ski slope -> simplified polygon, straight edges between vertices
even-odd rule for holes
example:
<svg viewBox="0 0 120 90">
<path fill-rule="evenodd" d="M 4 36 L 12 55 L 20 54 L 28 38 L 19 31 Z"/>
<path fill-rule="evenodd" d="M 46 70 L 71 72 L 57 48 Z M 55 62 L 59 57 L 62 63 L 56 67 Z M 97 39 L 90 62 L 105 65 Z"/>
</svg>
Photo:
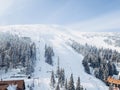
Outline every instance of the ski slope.
<svg viewBox="0 0 120 90">
<path fill-rule="evenodd" d="M 32 41 L 34 41 L 36 44 L 37 54 L 37 58 L 34 75 L 34 79 L 30 79 L 24 78 L 26 83 L 26 90 L 28 90 L 27 85 L 29 85 L 34 82 L 35 85 L 34 90 L 52 90 L 54 89 L 50 87 L 50 78 L 51 74 L 49 71 L 53 70 L 56 71 L 57 65 L 58 55 L 59 57 L 60 63 L 60 67 L 65 69 L 65 77 L 69 80 L 71 72 L 72 73 L 73 73 L 75 85 L 76 85 L 77 78 L 80 76 L 82 86 L 88 90 L 108 90 L 108 88 L 104 83 L 93 76 L 89 75 L 90 74 L 85 73 L 82 63 L 83 56 L 74 51 L 71 47 L 69 47 L 66 43 L 69 38 L 73 39 L 83 44 L 87 42 L 89 43 L 90 42 L 89 39 L 81 37 L 80 33 L 79 35 L 62 27 L 51 25 L 53 26 L 43 25 L 27 25 L 21 26 L 23 25 L 18 25 L 16 26 L 8 26 L 0 27 L 0 31 L 5 32 L 9 32 L 13 34 L 16 34 L 20 36 L 24 36 L 31 37 Z M 54 58 L 53 56 L 54 66 L 51 66 L 46 63 L 45 64 L 44 52 L 44 48 L 45 44 L 52 46 L 55 53 L 55 54 Z M 8 77 L 4 78 L 4 74 L 2 74 L 3 78 L 7 80 L 11 78 Z M 12 74 L 9 72 L 6 74 L 9 76 Z M 94 43 L 93 45 L 98 44 L 93 42 Z M 13 73 L 15 74 L 17 72 L 13 72 L 12 75 Z M 102 43 L 102 39 L 100 39 L 101 41 Z M 95 39 L 94 41 L 96 41 Z"/>
</svg>

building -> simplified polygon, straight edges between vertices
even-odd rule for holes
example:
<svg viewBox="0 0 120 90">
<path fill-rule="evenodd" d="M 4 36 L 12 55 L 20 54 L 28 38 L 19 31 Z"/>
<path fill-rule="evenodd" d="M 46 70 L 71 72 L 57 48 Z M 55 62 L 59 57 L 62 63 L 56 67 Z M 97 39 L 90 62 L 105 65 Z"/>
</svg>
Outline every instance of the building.
<svg viewBox="0 0 120 90">
<path fill-rule="evenodd" d="M 106 82 L 109 86 L 109 90 L 120 90 L 120 80 L 116 79 L 112 77 L 108 77 L 106 81 Z"/>
<path fill-rule="evenodd" d="M 7 87 L 10 85 L 17 85 L 17 90 L 25 90 L 25 84 L 24 80 L 11 80 L 9 81 L 0 81 L 0 90 L 7 90 Z"/>
</svg>

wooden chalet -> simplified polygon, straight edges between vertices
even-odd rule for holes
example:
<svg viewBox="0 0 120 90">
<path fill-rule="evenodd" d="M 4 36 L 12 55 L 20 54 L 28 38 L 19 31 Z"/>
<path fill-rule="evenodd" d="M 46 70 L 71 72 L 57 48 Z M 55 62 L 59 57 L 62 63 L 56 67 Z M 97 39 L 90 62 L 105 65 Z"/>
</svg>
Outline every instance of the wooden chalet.
<svg viewBox="0 0 120 90">
<path fill-rule="evenodd" d="M 114 78 L 110 76 L 109 76 L 106 81 L 106 82 L 110 87 L 111 85 L 111 89 L 109 86 L 109 90 L 120 90 L 120 80 Z M 113 86 L 113 87 L 112 88 L 112 86 Z"/>
<path fill-rule="evenodd" d="M 113 84 L 116 85 L 120 85 L 120 80 L 115 79 L 109 76 L 107 79 L 107 83 Z"/>
<path fill-rule="evenodd" d="M 12 80 L 8 81 L 0 81 L 0 90 L 7 90 L 7 87 L 10 85 L 17 85 L 17 89 L 15 90 L 25 90 L 25 84 L 24 80 Z"/>
</svg>

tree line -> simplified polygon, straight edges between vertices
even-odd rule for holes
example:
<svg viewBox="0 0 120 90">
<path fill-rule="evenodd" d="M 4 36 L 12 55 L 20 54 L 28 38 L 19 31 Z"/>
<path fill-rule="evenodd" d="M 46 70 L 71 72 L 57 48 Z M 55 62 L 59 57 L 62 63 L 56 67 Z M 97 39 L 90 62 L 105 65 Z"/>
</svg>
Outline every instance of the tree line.
<svg viewBox="0 0 120 90">
<path fill-rule="evenodd" d="M 45 62 L 51 65 L 53 65 L 53 61 L 52 57 L 54 56 L 54 52 L 52 47 L 47 45 L 45 45 L 45 56 L 44 54 L 45 58 Z"/>
<path fill-rule="evenodd" d="M 83 45 L 73 40 L 70 40 L 71 43 L 66 43 L 69 45 L 76 51 L 84 56 L 82 63 L 86 72 L 89 74 L 92 74 L 97 78 L 101 79 L 102 81 L 106 80 L 108 76 L 113 76 L 114 74 L 117 75 L 118 73 L 118 71 L 117 71 L 115 63 L 118 62 L 120 62 L 120 53 L 119 53 L 115 50 L 108 49 L 102 48 L 98 48 L 94 46 L 89 45 L 87 44 Z"/>
<path fill-rule="evenodd" d="M 6 71 L 11 68 L 11 69 L 13 68 L 17 68 L 19 66 L 25 67 L 26 68 L 26 72 L 24 73 L 29 74 L 34 71 L 34 67 L 33 69 L 35 63 L 36 57 L 36 46 L 34 42 L 33 43 L 29 37 L 21 37 L 17 35 L 13 35 L 9 33 L 0 33 L 0 43 L 1 41 L 0 46 L 0 67 L 1 69 L 5 68 L 5 72 Z"/>
</svg>

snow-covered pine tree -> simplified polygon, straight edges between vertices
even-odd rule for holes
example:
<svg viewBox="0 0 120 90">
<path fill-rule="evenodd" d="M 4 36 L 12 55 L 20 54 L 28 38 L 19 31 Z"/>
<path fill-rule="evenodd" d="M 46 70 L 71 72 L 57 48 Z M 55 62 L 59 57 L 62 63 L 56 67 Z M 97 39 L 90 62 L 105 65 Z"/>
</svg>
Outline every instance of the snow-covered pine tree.
<svg viewBox="0 0 120 90">
<path fill-rule="evenodd" d="M 58 82 L 62 88 L 62 75 L 61 70 L 58 78 Z"/>
<path fill-rule="evenodd" d="M 86 72 L 89 74 L 90 74 L 90 69 L 88 63 L 88 61 L 87 60 L 83 60 L 82 63 L 84 67 Z"/>
<path fill-rule="evenodd" d="M 65 80 L 65 74 L 64 69 L 61 69 L 60 72 L 58 79 L 58 83 L 59 83 L 61 87 L 64 86 Z"/>
<path fill-rule="evenodd" d="M 76 90 L 81 90 L 80 87 L 80 78 L 79 76 L 77 82 L 76 86 Z"/>
<path fill-rule="evenodd" d="M 56 84 L 54 76 L 54 71 L 52 71 L 51 76 L 50 85 L 53 87 L 55 87 L 55 82 Z"/>
<path fill-rule="evenodd" d="M 65 73 L 63 68 L 61 71 L 61 76 L 62 82 L 61 83 L 63 87 L 65 83 Z"/>
<path fill-rule="evenodd" d="M 68 90 L 75 90 L 74 82 L 73 78 L 73 74 L 71 74 L 70 80 L 68 84 Z"/>
<path fill-rule="evenodd" d="M 60 72 L 59 62 L 59 58 L 58 56 L 57 66 L 56 77 L 59 78 Z"/>
<path fill-rule="evenodd" d="M 60 90 L 59 83 L 58 83 L 55 90 Z"/>
<path fill-rule="evenodd" d="M 7 33 L 2 33 L 0 36 L 1 36 L 0 38 L 3 37 L 3 39 L 1 39 L 0 40 L 1 44 L 0 42 L 0 66 L 2 69 L 4 66 L 6 73 L 8 69 L 16 68 L 20 66 L 24 67 L 28 67 L 27 66 L 28 63 L 26 62 L 30 61 L 31 64 L 32 62 L 31 66 L 34 67 L 34 65 L 36 58 L 35 60 L 36 56 L 36 47 L 35 43 L 33 44 L 31 44 L 32 42 L 30 38 L 31 37 L 20 37 L 17 35 L 13 35 L 9 33 L 5 34 Z M 1 41 L 2 40 L 2 43 Z"/>
<path fill-rule="evenodd" d="M 53 61 L 52 58 L 54 55 L 53 48 L 49 46 L 45 46 L 45 62 L 51 65 L 53 65 Z"/>
<path fill-rule="evenodd" d="M 68 90 L 67 78 L 65 82 L 64 90 Z"/>
</svg>

